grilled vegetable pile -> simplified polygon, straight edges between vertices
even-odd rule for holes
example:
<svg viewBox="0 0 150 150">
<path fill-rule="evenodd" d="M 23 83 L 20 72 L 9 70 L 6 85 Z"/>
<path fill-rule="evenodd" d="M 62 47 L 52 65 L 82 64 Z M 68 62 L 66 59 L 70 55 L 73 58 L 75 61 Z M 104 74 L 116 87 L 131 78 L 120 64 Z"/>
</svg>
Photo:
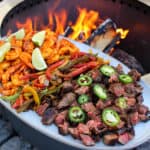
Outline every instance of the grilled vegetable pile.
<svg viewBox="0 0 150 150">
<path fill-rule="evenodd" d="M 22 29 L 21 31 L 11 35 L 6 41 L 8 42 L 0 41 L 0 73 L 1 86 L 0 90 L 2 94 L 1 98 L 10 104 L 18 112 L 26 111 L 31 109 L 41 116 L 41 120 L 43 124 L 48 125 L 55 123 L 58 128 L 60 133 L 64 135 L 71 134 L 73 137 L 82 141 L 85 146 L 92 146 L 102 138 L 105 144 L 109 145 L 113 145 L 117 143 L 124 144 L 128 143 L 134 136 L 134 125 L 140 122 L 144 122 L 150 119 L 150 113 L 149 108 L 143 105 L 142 88 L 138 82 L 140 79 L 140 75 L 136 70 L 132 70 L 127 74 L 124 73 L 121 65 L 116 66 L 116 67 L 109 65 L 109 62 L 104 60 L 96 55 L 82 52 L 74 45 L 65 39 L 58 40 L 56 35 L 50 31 L 44 31 L 33 33 L 31 33 Z"/>
</svg>

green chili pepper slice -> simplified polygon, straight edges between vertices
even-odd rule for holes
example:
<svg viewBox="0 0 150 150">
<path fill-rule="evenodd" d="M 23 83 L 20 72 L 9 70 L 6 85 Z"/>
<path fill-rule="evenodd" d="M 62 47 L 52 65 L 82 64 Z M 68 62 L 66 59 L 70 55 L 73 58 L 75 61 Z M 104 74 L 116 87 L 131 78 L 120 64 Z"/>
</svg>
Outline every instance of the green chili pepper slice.
<svg viewBox="0 0 150 150">
<path fill-rule="evenodd" d="M 18 93 L 13 94 L 15 95 L 7 96 L 1 96 L 0 98 L 7 102 L 11 103 L 12 105 L 20 95 L 22 89 L 20 87 L 17 92 Z"/>
<path fill-rule="evenodd" d="M 68 115 L 70 122 L 75 123 L 80 123 L 85 121 L 86 116 L 84 111 L 78 106 L 74 106 L 70 108 L 68 114 Z"/>
<path fill-rule="evenodd" d="M 103 110 L 102 115 L 102 119 L 105 124 L 111 127 L 113 127 L 117 126 L 120 122 L 120 118 L 118 114 L 115 110 L 107 108 Z"/>
<path fill-rule="evenodd" d="M 108 96 L 107 95 L 106 90 L 98 84 L 95 84 L 93 88 L 94 94 L 98 97 L 103 100 L 106 100 Z"/>
<path fill-rule="evenodd" d="M 116 73 L 115 69 L 111 66 L 107 65 L 103 65 L 100 69 L 100 72 L 104 75 L 110 77 L 111 75 Z"/>
<path fill-rule="evenodd" d="M 116 105 L 121 108 L 123 109 L 127 108 L 127 103 L 125 98 L 123 97 L 119 97 L 116 101 Z"/>
<path fill-rule="evenodd" d="M 79 96 L 78 99 L 78 103 L 81 104 L 87 103 L 89 100 L 89 96 L 85 94 L 83 94 Z"/>
<path fill-rule="evenodd" d="M 77 81 L 80 86 L 87 86 L 92 84 L 92 78 L 90 76 L 86 75 L 81 75 L 78 79 Z"/>
<path fill-rule="evenodd" d="M 121 74 L 120 76 L 119 74 L 119 79 L 122 83 L 127 84 L 128 83 L 132 83 L 133 81 L 132 77 L 126 74 Z"/>
</svg>

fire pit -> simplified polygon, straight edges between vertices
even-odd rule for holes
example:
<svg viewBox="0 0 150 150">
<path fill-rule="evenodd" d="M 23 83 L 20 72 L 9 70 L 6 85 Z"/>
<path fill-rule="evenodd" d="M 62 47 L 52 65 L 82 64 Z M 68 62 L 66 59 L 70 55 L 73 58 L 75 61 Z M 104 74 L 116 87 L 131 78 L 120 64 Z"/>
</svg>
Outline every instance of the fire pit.
<svg viewBox="0 0 150 150">
<path fill-rule="evenodd" d="M 101 2 L 98 0 L 90 1 L 92 0 L 84 1 L 76 0 L 72 1 L 60 0 L 52 1 L 54 0 L 26 0 L 18 5 L 11 9 L 7 14 L 1 21 L 1 35 L 4 36 L 11 33 L 11 32 L 15 32 L 18 28 L 26 28 L 32 30 L 40 30 L 49 27 L 57 33 L 62 35 L 87 44 L 100 49 L 107 53 L 108 53 L 119 59 L 126 64 L 131 68 L 137 68 L 141 73 L 150 72 L 149 57 L 147 54 L 150 47 L 150 43 L 149 39 L 150 31 L 148 27 L 150 26 L 150 22 L 149 18 L 150 10 L 148 7 L 141 3 L 136 1 L 118 0 L 101 0 Z M 11 120 L 14 125 L 18 123 L 21 128 L 16 129 L 21 133 L 35 144 L 42 148 L 45 147 L 45 148 L 51 144 L 57 145 L 55 142 L 50 140 L 45 136 L 40 133 L 37 133 L 33 128 L 28 128 L 28 130 L 32 135 L 31 137 L 25 132 L 27 127 L 23 123 L 18 120 L 14 120 L 13 116 L 9 115 Z M 44 142 L 44 146 L 37 142 L 40 136 L 42 137 Z M 135 59 L 126 53 L 133 55 L 136 59 Z M 136 17 L 140 18 L 140 22 Z M 127 36 L 128 30 L 129 34 Z M 59 146 L 56 148 L 61 148 Z M 119 50 L 121 49 L 125 51 Z"/>
</svg>

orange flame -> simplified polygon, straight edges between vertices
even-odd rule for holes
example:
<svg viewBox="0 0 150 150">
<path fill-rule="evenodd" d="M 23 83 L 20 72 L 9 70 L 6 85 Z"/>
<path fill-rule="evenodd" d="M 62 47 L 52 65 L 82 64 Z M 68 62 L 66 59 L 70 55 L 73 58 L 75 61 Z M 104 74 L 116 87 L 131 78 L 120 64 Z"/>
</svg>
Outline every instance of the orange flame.
<svg viewBox="0 0 150 150">
<path fill-rule="evenodd" d="M 119 33 L 121 35 L 121 39 L 125 39 L 129 32 L 130 31 L 126 29 L 126 30 L 121 29 L 123 28 L 118 28 L 117 30 L 116 28 L 116 33 Z"/>
<path fill-rule="evenodd" d="M 80 33 L 84 33 L 85 39 L 87 39 L 91 33 L 92 31 L 92 30 L 96 29 L 96 23 L 98 19 L 99 21 L 99 16 L 98 12 L 91 10 L 89 12 L 84 8 L 85 9 L 78 8 L 79 14 L 78 18 L 77 18 L 76 22 L 72 27 L 73 31 L 74 31 L 70 36 L 70 38 L 75 39 L 77 39 L 79 37 Z"/>
<path fill-rule="evenodd" d="M 54 14 L 54 15 L 56 22 L 56 33 L 60 34 L 58 33 L 64 33 L 64 28 L 66 24 L 67 18 L 67 14 L 65 10 L 63 10 L 58 14 Z"/>
<path fill-rule="evenodd" d="M 88 11 L 84 8 L 83 9 L 79 8 L 76 10 L 78 10 L 79 16 L 78 16 L 76 21 L 74 25 L 71 26 L 72 30 L 73 28 L 73 33 L 69 35 L 70 38 L 75 39 L 79 39 L 83 41 L 87 39 L 90 35 L 93 30 L 96 29 L 97 25 L 96 25 L 100 19 L 99 20 L 99 16 L 98 12 L 92 10 Z M 63 9 L 59 12 L 53 12 L 49 11 L 48 14 L 48 20 L 49 22 L 47 26 L 43 25 L 45 24 L 40 24 L 41 29 L 44 29 L 49 28 L 54 31 L 58 34 L 63 34 L 66 26 L 68 15 L 66 10 Z M 27 19 L 25 22 L 25 23 L 16 22 L 17 29 L 18 28 L 25 28 L 26 30 L 33 31 L 33 30 L 36 31 L 38 26 L 39 18 L 37 17 L 33 17 L 33 23 L 31 18 L 27 18 Z M 81 35 L 82 33 L 82 37 L 81 39 L 79 38 Z M 71 22 L 70 24 L 72 24 Z"/>
<path fill-rule="evenodd" d="M 68 19 L 68 15 L 66 10 L 63 9 L 58 12 L 53 12 L 52 10 L 48 12 L 48 25 L 46 26 L 43 24 L 41 24 L 40 19 L 39 17 L 34 17 L 33 19 L 29 18 L 26 19 L 25 23 L 16 22 L 17 29 L 18 28 L 24 28 L 29 31 L 34 31 L 38 30 L 37 27 L 40 27 L 40 29 L 45 29 L 49 28 L 57 34 L 64 34 L 64 31 L 67 25 L 67 20 L 68 22 L 68 26 L 69 24 L 73 31 L 68 37 L 72 39 L 80 41 L 84 41 L 89 38 L 89 37 L 94 29 L 95 30 L 96 28 L 102 21 L 99 16 L 99 13 L 93 10 L 89 10 L 89 11 L 85 8 L 80 8 L 78 7 L 77 9 L 79 14 L 74 24 L 71 22 L 66 19 Z M 127 34 L 128 34 L 129 30 L 123 30 L 122 28 L 118 28 L 117 30 L 116 28 L 116 33 L 118 33 L 121 35 L 121 39 L 122 39 L 126 38 Z"/>
<path fill-rule="evenodd" d="M 25 23 L 16 22 L 17 29 L 18 28 L 25 28 L 26 30 L 33 31 L 33 26 L 31 18 L 27 18 L 27 21 L 26 19 Z"/>
</svg>

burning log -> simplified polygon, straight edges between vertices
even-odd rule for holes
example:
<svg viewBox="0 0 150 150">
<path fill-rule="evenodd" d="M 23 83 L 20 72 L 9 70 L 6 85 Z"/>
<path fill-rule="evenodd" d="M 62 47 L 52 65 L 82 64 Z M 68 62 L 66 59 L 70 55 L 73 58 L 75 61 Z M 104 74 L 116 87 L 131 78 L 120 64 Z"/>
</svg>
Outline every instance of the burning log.
<svg viewBox="0 0 150 150">
<path fill-rule="evenodd" d="M 119 34 L 116 34 L 114 38 L 112 40 L 105 48 L 105 49 L 102 51 L 111 55 L 114 49 L 114 48 L 118 41 L 119 43 L 120 39 L 120 36 L 122 36 L 118 33 Z"/>
<path fill-rule="evenodd" d="M 64 34 L 63 35 L 64 37 L 68 37 L 70 33 L 71 34 L 73 31 L 73 30 L 70 26 L 66 26 L 68 27 L 66 28 Z"/>
<path fill-rule="evenodd" d="M 105 48 L 107 53 L 109 47 L 111 46 L 109 45 L 113 46 L 113 44 L 110 44 L 115 42 L 114 39 L 119 39 L 115 37 L 117 36 L 118 38 L 116 31 L 116 24 L 110 19 L 106 19 L 103 23 L 99 25 L 99 26 L 91 35 L 84 43 L 85 43 L 95 48 L 101 49 L 103 51 Z"/>
</svg>

